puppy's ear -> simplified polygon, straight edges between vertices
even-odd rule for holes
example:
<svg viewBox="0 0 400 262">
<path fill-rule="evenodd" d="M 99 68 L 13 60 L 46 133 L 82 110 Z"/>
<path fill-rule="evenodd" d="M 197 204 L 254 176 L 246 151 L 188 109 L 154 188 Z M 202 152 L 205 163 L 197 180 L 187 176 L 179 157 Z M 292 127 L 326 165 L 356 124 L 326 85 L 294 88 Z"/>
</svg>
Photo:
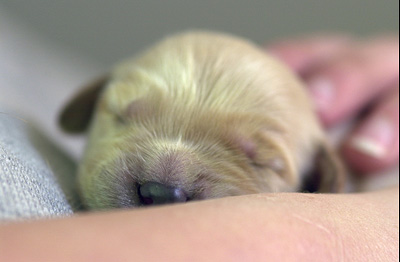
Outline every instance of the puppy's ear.
<svg viewBox="0 0 400 262">
<path fill-rule="evenodd" d="M 330 145 L 324 143 L 320 145 L 314 158 L 314 166 L 305 181 L 303 189 L 308 192 L 330 193 L 334 193 L 343 192 L 345 184 L 346 178 L 346 171 L 344 165 L 335 151 L 331 147 Z"/>
<path fill-rule="evenodd" d="M 66 106 L 61 113 L 59 117 L 59 124 L 63 130 L 69 133 L 81 133 L 85 131 L 88 127 L 91 119 L 98 99 L 103 89 L 109 80 L 108 76 L 103 76 L 83 88 Z"/>
</svg>

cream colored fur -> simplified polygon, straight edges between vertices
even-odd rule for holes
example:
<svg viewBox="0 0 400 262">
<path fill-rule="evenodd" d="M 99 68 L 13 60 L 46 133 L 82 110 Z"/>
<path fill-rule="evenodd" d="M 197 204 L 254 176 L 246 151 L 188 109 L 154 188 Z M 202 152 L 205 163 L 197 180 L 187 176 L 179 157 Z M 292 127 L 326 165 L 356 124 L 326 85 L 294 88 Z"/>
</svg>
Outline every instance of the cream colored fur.
<svg viewBox="0 0 400 262">
<path fill-rule="evenodd" d="M 253 44 L 232 36 L 203 32 L 192 32 L 169 37 L 137 57 L 126 61 L 112 70 L 99 98 L 89 132 L 89 142 L 78 173 L 80 191 L 85 204 L 90 208 L 104 208 L 138 206 L 137 185 L 149 181 L 154 181 L 182 188 L 193 200 L 263 192 L 295 191 L 299 189 L 305 173 L 315 166 L 314 160 L 320 148 L 324 148 L 332 154 L 327 145 L 325 136 L 318 123 L 303 85 L 285 66 Z"/>
</svg>

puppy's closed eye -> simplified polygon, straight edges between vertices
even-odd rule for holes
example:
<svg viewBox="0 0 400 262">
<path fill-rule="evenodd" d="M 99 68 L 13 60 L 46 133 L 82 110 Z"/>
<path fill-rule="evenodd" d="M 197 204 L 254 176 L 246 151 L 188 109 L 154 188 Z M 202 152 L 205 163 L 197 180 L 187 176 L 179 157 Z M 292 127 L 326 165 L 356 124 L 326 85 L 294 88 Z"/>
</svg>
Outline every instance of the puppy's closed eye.
<svg viewBox="0 0 400 262">
<path fill-rule="evenodd" d="M 271 153 L 263 152 L 263 148 L 259 146 L 261 144 L 248 138 L 242 137 L 236 139 L 235 141 L 241 150 L 248 159 L 251 166 L 258 169 L 269 168 L 277 172 L 283 172 L 285 168 L 285 164 L 283 159 L 278 156 L 271 155 L 272 152 L 277 152 L 270 148 Z"/>
<path fill-rule="evenodd" d="M 126 109 L 118 110 L 113 111 L 111 112 L 115 117 L 116 122 L 121 125 L 127 125 L 132 124 L 139 119 L 149 115 L 151 112 L 151 107 L 148 103 L 148 102 L 143 99 L 140 99 L 130 102 Z"/>
</svg>

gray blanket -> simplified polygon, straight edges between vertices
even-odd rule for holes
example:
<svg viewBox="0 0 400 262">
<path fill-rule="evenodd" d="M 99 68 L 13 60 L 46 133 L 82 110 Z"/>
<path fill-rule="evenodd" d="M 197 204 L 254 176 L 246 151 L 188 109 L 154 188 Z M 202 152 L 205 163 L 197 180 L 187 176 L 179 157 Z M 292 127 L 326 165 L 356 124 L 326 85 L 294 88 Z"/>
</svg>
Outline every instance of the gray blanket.
<svg viewBox="0 0 400 262">
<path fill-rule="evenodd" d="M 63 216 L 72 214 L 71 206 L 67 201 L 66 196 L 62 190 L 49 164 L 44 160 L 47 158 L 34 148 L 35 142 L 39 142 L 43 144 L 38 137 L 38 133 L 33 130 L 29 125 L 21 120 L 14 117 L 4 110 L 0 110 L 0 216 L 0 220 L 12 220 L 45 217 Z"/>
</svg>

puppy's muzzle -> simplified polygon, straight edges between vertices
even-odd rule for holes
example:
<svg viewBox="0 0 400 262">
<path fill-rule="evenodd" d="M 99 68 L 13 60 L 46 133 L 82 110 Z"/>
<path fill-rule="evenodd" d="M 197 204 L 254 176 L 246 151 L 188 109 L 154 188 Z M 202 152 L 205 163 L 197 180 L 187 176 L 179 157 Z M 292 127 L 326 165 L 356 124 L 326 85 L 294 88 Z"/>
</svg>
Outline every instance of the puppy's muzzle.
<svg viewBox="0 0 400 262">
<path fill-rule="evenodd" d="M 170 187 L 156 182 L 147 182 L 139 187 L 138 191 L 140 199 L 142 205 L 155 205 L 172 203 L 187 202 L 188 198 L 185 193 L 181 188 Z"/>
</svg>

